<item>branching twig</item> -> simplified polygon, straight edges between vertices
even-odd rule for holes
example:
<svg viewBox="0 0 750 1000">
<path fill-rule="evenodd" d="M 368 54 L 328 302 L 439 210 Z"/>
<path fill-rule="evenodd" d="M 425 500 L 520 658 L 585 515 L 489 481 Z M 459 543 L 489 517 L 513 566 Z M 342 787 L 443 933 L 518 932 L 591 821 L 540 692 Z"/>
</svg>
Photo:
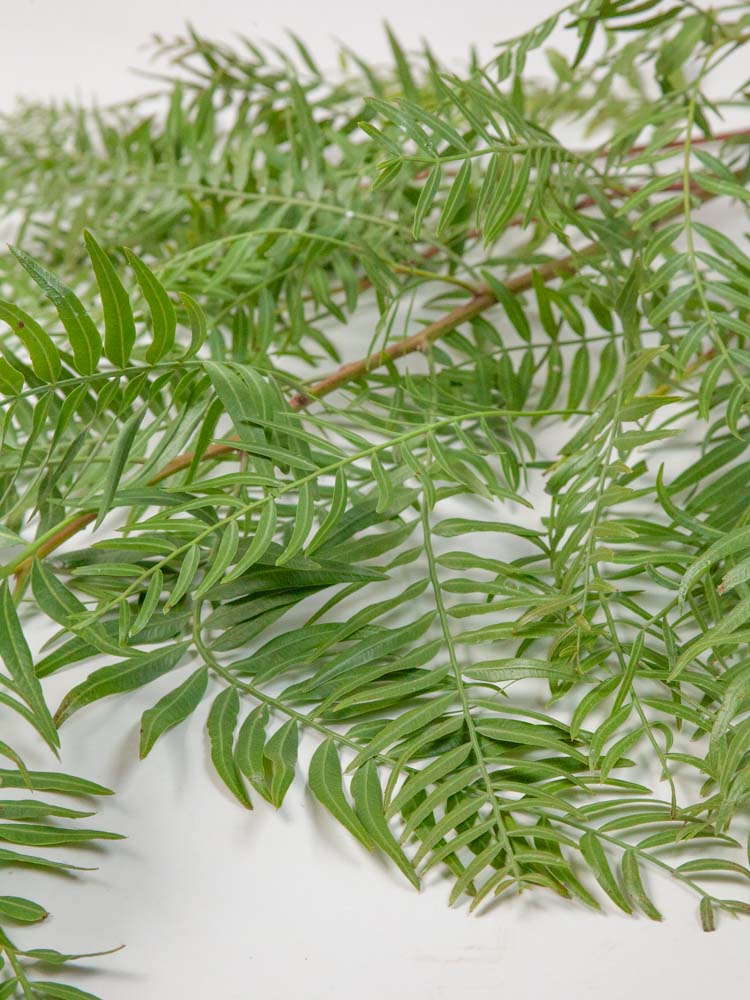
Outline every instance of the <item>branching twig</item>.
<svg viewBox="0 0 750 1000">
<path fill-rule="evenodd" d="M 488 286 L 480 286 L 468 302 L 451 310 L 442 317 L 415 333 L 399 340 L 385 348 L 357 361 L 345 364 L 304 391 L 296 394 L 289 401 L 290 408 L 298 411 L 346 384 L 363 378 L 370 372 L 417 351 L 423 352 L 429 344 L 452 332 L 463 323 L 468 322 L 497 304 L 497 298 Z M 604 251 L 600 243 L 592 242 L 571 254 L 510 278 L 504 283 L 510 293 L 519 294 L 532 288 L 534 272 L 542 282 L 547 283 L 559 277 L 575 274 L 582 261 Z M 22 587 L 35 557 L 49 554 L 94 520 L 96 512 L 87 511 L 53 535 L 37 553 L 20 563 L 15 572 L 17 590 Z M 152 485 L 189 467 L 194 459 L 194 452 L 187 452 L 175 457 L 148 482 Z M 235 451 L 231 444 L 213 444 L 202 454 L 200 461 L 218 459 Z M 702 202 L 707 202 L 718 196 L 714 193 L 696 189 L 696 197 Z M 678 206 L 659 221 L 663 224 L 681 213 L 682 207 Z M 659 387 L 656 392 L 666 392 L 665 387 Z"/>
</svg>

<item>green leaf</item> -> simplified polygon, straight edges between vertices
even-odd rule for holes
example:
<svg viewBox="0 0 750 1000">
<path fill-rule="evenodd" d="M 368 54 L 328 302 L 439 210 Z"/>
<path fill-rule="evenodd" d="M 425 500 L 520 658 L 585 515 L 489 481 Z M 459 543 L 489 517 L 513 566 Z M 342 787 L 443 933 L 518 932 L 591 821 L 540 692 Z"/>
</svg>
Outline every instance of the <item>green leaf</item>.
<svg viewBox="0 0 750 1000">
<path fill-rule="evenodd" d="M 451 693 L 431 699 L 425 703 L 403 713 L 396 719 L 388 723 L 351 762 L 346 770 L 350 771 L 359 768 L 368 760 L 398 740 L 426 726 L 444 714 L 455 702 L 455 694 Z"/>
<path fill-rule="evenodd" d="M 0 298 L 0 319 L 6 322 L 28 350 L 34 374 L 43 382 L 52 383 L 56 381 L 61 371 L 60 355 L 50 337 L 34 319 L 18 307 Z M 13 379 L 6 366 L 5 373 Z"/>
<path fill-rule="evenodd" d="M 619 907 L 627 913 L 631 913 L 632 909 L 616 880 L 600 842 L 594 833 L 588 831 L 580 838 L 580 850 L 602 888 L 613 901 Z"/>
<path fill-rule="evenodd" d="M 378 488 L 379 498 L 376 508 L 377 513 L 383 513 L 391 507 L 393 500 L 393 485 L 380 460 L 376 454 L 373 454 L 371 461 L 371 471 Z"/>
<path fill-rule="evenodd" d="M 429 214 L 440 186 L 442 175 L 442 170 L 439 164 L 435 164 L 430 170 L 421 190 L 415 211 L 413 226 L 413 235 L 415 240 L 419 240 L 421 230 L 425 217 Z"/>
<path fill-rule="evenodd" d="M 433 533 L 442 537 L 454 537 L 464 534 L 472 534 L 478 532 L 490 532 L 507 533 L 527 538 L 540 538 L 540 533 L 534 529 L 517 524 L 511 524 L 499 521 L 484 521 L 462 518 L 447 518 L 434 525 Z"/>
<path fill-rule="evenodd" d="M 308 681 L 303 682 L 300 686 L 294 689 L 294 693 L 306 693 L 328 684 L 335 679 L 349 672 L 403 649 L 407 644 L 416 641 L 424 635 L 434 619 L 435 613 L 430 612 L 415 622 L 396 629 L 380 631 L 367 636 L 330 661 Z M 335 641 L 345 639 L 357 630 L 357 625 L 363 625 L 372 620 L 365 609 L 358 623 L 355 618 L 343 629 L 338 630 L 326 643 L 326 648 Z M 424 588 L 424 583 L 419 583 L 413 588 L 413 592 L 420 593 Z M 387 610 L 392 602 L 384 602 L 388 606 L 381 610 Z"/>
<path fill-rule="evenodd" d="M 191 329 L 191 342 L 181 359 L 186 360 L 196 355 L 205 342 L 208 332 L 205 312 L 194 298 L 185 292 L 179 291 L 179 298 L 187 313 Z"/>
<path fill-rule="evenodd" d="M 406 856 L 391 832 L 384 814 L 382 791 L 376 765 L 369 760 L 364 766 L 358 769 L 352 780 L 351 787 L 357 815 L 375 845 L 391 858 L 411 883 L 419 890 L 420 881 L 412 864 Z"/>
<path fill-rule="evenodd" d="M 679 865 L 676 870 L 682 873 L 709 873 L 713 874 L 723 872 L 735 872 L 746 877 L 750 877 L 750 870 L 746 867 L 728 859 L 720 858 L 697 858 Z"/>
<path fill-rule="evenodd" d="M 50 998 L 50 1000 L 100 1000 L 100 998 L 89 992 L 66 984 L 34 980 L 33 987 L 36 994 L 44 998 Z"/>
<path fill-rule="evenodd" d="M 624 852 L 622 859 L 622 870 L 625 892 L 632 902 L 636 906 L 647 916 L 652 920 L 659 921 L 663 919 L 661 915 L 647 895 L 643 886 L 639 870 L 637 853 L 630 849 Z"/>
<path fill-rule="evenodd" d="M 483 271 L 482 275 L 496 299 L 503 309 L 506 315 L 522 340 L 528 343 L 531 339 L 531 328 L 517 296 L 510 291 L 505 284 L 500 281 L 489 271 Z"/>
<path fill-rule="evenodd" d="M 241 773 L 235 759 L 233 749 L 234 732 L 236 727 L 239 711 L 239 696 L 235 687 L 228 687 L 217 695 L 212 704 L 207 721 L 207 727 L 211 748 L 211 758 L 218 774 L 232 794 L 248 809 L 253 808 L 244 785 Z"/>
<path fill-rule="evenodd" d="M 736 556 L 745 549 L 750 548 L 750 526 L 743 526 L 733 530 L 712 544 L 696 559 L 692 563 L 682 579 L 678 592 L 678 596 L 681 602 L 685 600 L 695 581 L 709 569 L 712 564 L 730 556 Z"/>
<path fill-rule="evenodd" d="M 318 549 L 338 525 L 346 509 L 348 489 L 346 477 L 343 469 L 337 469 L 336 476 L 330 505 L 324 520 L 307 546 L 305 553 L 309 556 Z"/>
<path fill-rule="evenodd" d="M 332 814 L 348 830 L 370 851 L 374 847 L 369 834 L 344 794 L 341 764 L 334 741 L 328 737 L 317 749 L 311 758 L 308 775 L 308 781 L 311 792 Z"/>
<path fill-rule="evenodd" d="M 385 26 L 386 34 L 390 49 L 393 56 L 399 81 L 405 95 L 412 100 L 417 99 L 418 91 L 409 61 L 394 32 L 390 25 L 386 21 Z"/>
<path fill-rule="evenodd" d="M 88 842 L 94 840 L 107 840 L 122 839 L 121 835 L 105 831 L 93 830 L 78 828 L 67 828 L 45 824 L 34 824 L 25 822 L 21 823 L 0 824 L 0 840 L 11 843 L 34 847 L 60 846 Z"/>
<path fill-rule="evenodd" d="M 576 672 L 570 664 L 560 661 L 548 661 L 530 658 L 506 658 L 494 660 L 482 661 L 463 671 L 464 676 L 481 681 L 504 682 L 522 679 L 529 677 L 541 677 L 551 680 L 572 682 L 576 677 Z"/>
<path fill-rule="evenodd" d="M 151 619 L 158 605 L 164 585 L 163 572 L 157 568 L 152 572 L 149 583 L 138 611 L 129 631 L 130 636 L 134 637 L 142 631 Z"/>
<path fill-rule="evenodd" d="M 701 417 L 705 420 L 709 420 L 714 395 L 720 378 L 727 362 L 725 358 L 720 356 L 711 362 L 705 372 L 701 380 L 701 384 L 699 394 L 699 410 Z"/>
<path fill-rule="evenodd" d="M 422 877 L 435 866 L 446 860 L 453 854 L 457 854 L 460 848 L 468 846 L 497 827 L 494 818 L 472 825 L 434 849 L 429 858 L 422 867 L 420 873 Z"/>
<path fill-rule="evenodd" d="M 579 347 L 575 354 L 571 368 L 569 393 L 567 403 L 567 409 L 578 409 L 586 393 L 589 383 L 589 353 L 585 344 Z"/>
<path fill-rule="evenodd" d="M 33 562 L 31 577 L 33 593 L 41 609 L 54 621 L 78 634 L 100 652 L 120 656 L 126 652 L 118 643 L 113 641 L 98 623 L 80 628 L 76 621 L 86 615 L 86 608 L 69 589 L 64 586 L 43 561 L 37 559 Z"/>
<path fill-rule="evenodd" d="M 27 899 L 15 896 L 0 896 L 0 919 L 30 924 L 42 921 L 48 916 L 48 912 L 40 905 Z"/>
<path fill-rule="evenodd" d="M 4 358 L 0 356 L 0 388 L 9 395 L 15 395 L 22 391 L 24 383 L 24 378 L 22 374 Z"/>
<path fill-rule="evenodd" d="M 195 598 L 198 599 L 208 592 L 211 588 L 221 580 L 226 570 L 235 557 L 239 543 L 239 529 L 236 521 L 230 521 L 222 533 L 216 553 L 210 566 L 195 593 Z"/>
<path fill-rule="evenodd" d="M 177 604 L 186 594 L 190 588 L 197 571 L 201 558 L 201 550 L 198 544 L 194 544 L 189 547 L 183 558 L 177 578 L 164 608 L 165 613 Z"/>
<path fill-rule="evenodd" d="M 21 799 L 6 800 L 0 800 L 0 818 L 16 820 L 36 820 L 52 816 L 71 819 L 88 818 L 94 814 L 90 811 L 76 810 L 37 800 Z"/>
<path fill-rule="evenodd" d="M 92 264 L 102 303 L 105 327 L 104 342 L 104 354 L 115 366 L 123 368 L 127 365 L 135 342 L 135 326 L 129 297 L 116 272 L 109 258 L 89 230 L 84 230 L 84 240 Z"/>
<path fill-rule="evenodd" d="M 44 791 L 81 796 L 112 795 L 112 791 L 104 786 L 78 777 L 58 772 L 34 771 L 27 771 L 26 775 L 22 775 L 16 770 L 0 769 L 0 788 L 25 788 L 30 787 L 36 791 Z"/>
<path fill-rule="evenodd" d="M 139 428 L 145 414 L 145 409 L 139 409 L 124 424 L 114 444 L 111 460 L 108 464 L 107 474 L 94 528 L 98 528 L 111 509 L 113 500 L 119 486 L 121 478 L 127 463 L 130 452 L 135 442 Z"/>
<path fill-rule="evenodd" d="M 414 865 L 418 865 L 427 855 L 449 833 L 460 828 L 477 814 L 485 800 L 480 795 L 461 800 L 457 800 L 457 804 L 449 807 L 434 825 L 430 824 L 429 829 L 420 832 L 421 844 L 414 858 Z M 445 787 L 436 789 L 435 793 L 425 798 L 410 815 L 402 836 L 402 842 L 418 829 L 423 822 L 427 821 L 436 807 L 449 800 L 450 796 L 462 790 L 474 781 L 478 774 L 476 766 L 458 772 L 450 780 L 445 782 Z"/>
<path fill-rule="evenodd" d="M 227 583 L 242 575 L 265 554 L 273 539 L 277 520 L 275 503 L 269 498 L 264 504 L 253 539 L 230 573 L 226 575 L 224 582 Z"/>
<path fill-rule="evenodd" d="M 437 760 L 408 777 L 404 784 L 397 794 L 390 803 L 386 811 L 386 817 L 391 818 L 404 809 L 419 793 L 446 776 L 455 773 L 466 760 L 472 750 L 470 743 L 466 743 L 441 755 Z"/>
<path fill-rule="evenodd" d="M 718 588 L 717 592 L 721 594 L 725 593 L 750 580 L 750 559 L 746 559 L 731 569 L 723 576 Z"/>
<path fill-rule="evenodd" d="M 750 597 L 746 597 L 721 619 L 718 624 L 688 644 L 679 656 L 667 679 L 670 681 L 679 676 L 686 667 L 698 656 L 703 652 L 726 641 L 731 637 L 731 633 L 750 618 Z"/>
<path fill-rule="evenodd" d="M 443 682 L 450 677 L 451 667 L 447 664 L 433 670 L 420 670 L 413 676 L 388 682 L 362 686 L 356 693 L 338 700 L 333 697 L 338 712 L 351 706 L 357 706 L 363 709 L 367 706 L 375 707 L 376 703 L 392 702 L 399 703 L 424 692 L 437 690 L 444 686 Z M 319 713 L 322 714 L 322 705 Z"/>
<path fill-rule="evenodd" d="M 470 890 L 474 879 L 481 874 L 490 866 L 496 867 L 503 848 L 496 842 L 492 842 L 467 863 L 465 869 L 457 879 L 451 891 L 449 898 L 449 906 L 453 905 L 460 897 L 464 893 Z"/>
<path fill-rule="evenodd" d="M 141 290 L 148 304 L 151 315 L 153 334 L 153 342 L 146 351 L 145 357 L 149 364 L 154 364 L 170 352 L 174 344 L 177 319 L 174 307 L 164 287 L 150 268 L 132 251 L 125 247 L 126 258 L 133 268 Z"/>
<path fill-rule="evenodd" d="M 712 932 L 716 929 L 714 909 L 713 905 L 709 897 L 705 896 L 701 898 L 699 909 L 701 924 L 704 932 Z"/>
<path fill-rule="evenodd" d="M 235 750 L 235 759 L 240 770 L 254 788 L 268 801 L 272 801 L 271 794 L 267 784 L 264 753 L 266 741 L 265 733 L 269 717 L 268 705 L 261 704 L 249 714 L 239 729 Z"/>
<path fill-rule="evenodd" d="M 495 241 L 520 207 L 528 187 L 531 168 L 531 157 L 527 155 L 522 158 L 511 192 L 506 195 L 497 193 L 489 202 L 483 233 L 485 246 Z"/>
<path fill-rule="evenodd" d="M 593 408 L 604 396 L 606 391 L 616 374 L 618 363 L 618 353 L 616 344 L 612 341 L 608 341 L 604 347 L 598 360 L 596 375 L 588 397 L 588 405 Z"/>
<path fill-rule="evenodd" d="M 23 777 L 27 774 L 28 770 L 23 760 L 17 752 L 4 741 L 0 741 L 0 754 L 14 763 Z M 11 707 L 25 718 L 33 725 L 34 723 L 33 716 L 29 710 L 19 702 L 6 696 L 0 701 L 1 703 Z"/>
<path fill-rule="evenodd" d="M 266 442 L 264 434 L 255 424 L 266 416 L 265 403 L 258 380 L 250 378 L 242 378 L 234 368 L 228 365 L 207 361 L 203 364 L 218 397 L 222 402 L 233 423 L 238 435 L 242 441 L 263 446 Z M 272 467 L 268 462 L 267 468 L 270 475 Z M 263 465 L 258 463 L 259 471 L 263 471 Z"/>
<path fill-rule="evenodd" d="M 33 855 L 28 855 L 0 848 L 0 866 L 4 865 L 37 868 L 44 870 L 64 872 L 69 871 L 82 871 L 91 870 L 82 867 Z"/>
<path fill-rule="evenodd" d="M 562 741 L 564 734 L 562 730 L 514 719 L 505 719 L 501 717 L 490 717 L 480 719 L 476 724 L 477 731 L 490 739 L 531 747 L 540 747 L 563 753 L 567 756 L 584 762 L 587 758 Z"/>
<path fill-rule="evenodd" d="M 575 70 L 582 62 L 591 44 L 598 21 L 598 17 L 592 16 L 587 18 L 582 18 L 579 24 L 579 32 L 581 39 L 575 56 L 571 65 L 571 69 Z"/>
<path fill-rule="evenodd" d="M 302 550 L 304 543 L 307 538 L 313 523 L 314 509 L 312 490 L 309 483 L 305 483 L 299 490 L 293 530 L 284 550 L 277 558 L 276 565 L 281 566 L 288 562 Z"/>
<path fill-rule="evenodd" d="M 705 30 L 705 17 L 701 12 L 685 19 L 677 33 L 661 47 L 656 62 L 656 72 L 660 75 L 666 77 L 672 77 L 689 57 L 694 53 Z"/>
<path fill-rule="evenodd" d="M 443 206 L 437 228 L 438 237 L 442 236 L 464 204 L 467 196 L 471 179 L 472 163 L 470 159 L 465 159 L 456 176 Z"/>
<path fill-rule="evenodd" d="M 584 720 L 592 710 L 611 694 L 614 689 L 621 683 L 621 679 L 616 676 L 604 680 L 580 699 L 573 713 L 570 724 L 570 736 L 574 739 L 578 737 Z"/>
<path fill-rule="evenodd" d="M 642 656 L 645 638 L 642 631 L 636 638 L 632 645 L 630 654 L 623 677 L 612 707 L 612 715 L 615 715 L 624 703 L 626 697 L 628 696 Z"/>
<path fill-rule="evenodd" d="M 188 718 L 200 703 L 206 690 L 208 681 L 208 670 L 204 667 L 200 667 L 186 679 L 183 683 L 160 699 L 152 708 L 145 711 L 142 716 L 140 730 L 140 758 L 145 758 L 153 747 L 157 739 L 167 730 L 179 724 Z"/>
<path fill-rule="evenodd" d="M 281 726 L 269 739 L 264 750 L 264 757 L 270 764 L 271 775 L 268 784 L 271 802 L 279 809 L 294 777 L 298 747 L 298 726 L 296 720 L 290 719 Z"/>
<path fill-rule="evenodd" d="M 408 839 L 433 813 L 437 809 L 450 807 L 454 802 L 459 803 L 456 807 L 455 817 L 451 808 L 435 828 L 431 828 L 429 837 L 438 836 L 435 832 L 439 826 L 442 831 L 441 836 L 455 827 L 440 825 L 461 816 L 457 822 L 461 824 L 481 806 L 481 801 L 473 803 L 475 809 L 465 812 L 460 793 L 464 792 L 473 784 L 480 773 L 479 764 L 471 764 L 448 776 L 433 789 L 428 795 L 420 796 L 410 804 L 407 810 L 408 817 L 401 836 L 402 842 Z M 418 864 L 429 852 L 432 848 L 428 839 L 424 839 L 414 859 L 414 865 Z"/>
<path fill-rule="evenodd" d="M 45 702 L 41 687 L 34 670 L 33 660 L 20 623 L 8 584 L 4 581 L 0 587 L 0 657 L 3 661 L 13 682 L 15 688 L 30 708 L 37 728 L 49 746 L 56 751 L 60 743 L 55 725 Z"/>
<path fill-rule="evenodd" d="M 547 410 L 553 406 L 558 396 L 562 382 L 563 370 L 561 354 L 558 347 L 553 343 L 549 348 L 547 354 L 547 369 L 545 383 L 537 405 L 539 410 Z"/>
<path fill-rule="evenodd" d="M 187 640 L 171 646 L 140 654 L 94 671 L 81 683 L 72 689 L 62 700 L 55 715 L 55 720 L 58 726 L 79 709 L 109 695 L 124 693 L 139 688 L 174 669 L 184 655 L 189 644 Z"/>
<path fill-rule="evenodd" d="M 550 295 L 545 283 L 538 270 L 532 271 L 532 284 L 536 299 L 539 316 L 540 321 L 544 330 L 551 339 L 555 340 L 558 336 L 559 324 L 555 319 L 552 311 Z"/>
<path fill-rule="evenodd" d="M 33 257 L 18 247 L 10 247 L 11 251 L 54 305 L 68 336 L 73 352 L 75 367 L 83 375 L 93 374 L 97 369 L 102 350 L 102 341 L 95 324 L 74 292 L 55 275 L 47 270 Z"/>
</svg>

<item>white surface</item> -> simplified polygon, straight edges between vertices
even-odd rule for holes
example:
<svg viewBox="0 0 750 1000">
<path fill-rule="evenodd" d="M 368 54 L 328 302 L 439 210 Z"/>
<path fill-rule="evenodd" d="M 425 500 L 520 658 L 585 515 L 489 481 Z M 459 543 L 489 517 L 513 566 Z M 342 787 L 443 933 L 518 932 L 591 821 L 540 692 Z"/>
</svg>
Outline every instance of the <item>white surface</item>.
<svg viewBox="0 0 750 1000">
<path fill-rule="evenodd" d="M 0 62 L 0 107 L 8 107 L 13 95 L 98 97 L 102 102 L 132 96 L 135 84 L 129 67 L 144 68 L 151 34 L 170 36 L 180 32 L 187 20 L 205 34 L 228 40 L 241 33 L 256 41 L 282 41 L 287 28 L 303 39 L 324 66 L 331 63 L 337 39 L 371 59 L 387 59 L 388 48 L 381 24 L 389 20 L 405 47 L 418 45 L 425 36 L 434 50 L 444 58 L 459 62 L 465 59 L 472 44 L 489 57 L 494 42 L 526 30 L 561 6 L 553 0 L 527 0 L 521 3 L 468 0 L 459 6 L 440 0 L 381 0 L 377 3 L 359 3 L 352 0 L 276 0 L 272 3 L 249 3 L 243 0 L 129 0 L 124 4 L 106 0 L 8 0 L 0 4 L 0 36 L 3 42 L 3 56 Z"/>
<path fill-rule="evenodd" d="M 618 1000 L 733 996 L 748 970 L 746 922 L 723 919 L 717 934 L 705 935 L 698 926 L 695 900 L 669 881 L 651 880 L 654 897 L 667 918 L 663 925 L 613 912 L 601 917 L 542 892 L 508 900 L 479 916 L 469 916 L 465 907 L 447 909 L 448 884 L 437 877 L 418 894 L 394 871 L 366 853 L 300 787 L 294 786 L 279 814 L 260 801 L 252 814 L 241 809 L 211 776 L 199 717 L 166 737 L 145 762 L 137 763 L 137 718 L 174 680 L 81 712 L 63 727 L 64 763 L 71 771 L 115 785 L 118 796 L 103 803 L 95 824 L 130 836 L 92 860 L 82 852 L 81 864 L 99 864 L 101 871 L 51 887 L 49 877 L 15 873 L 14 884 L 34 896 L 35 889 L 55 914 L 43 936 L 60 949 L 105 948 L 126 941 L 125 951 L 100 961 L 101 976 L 76 980 L 110 1000 L 162 1000 L 204 998 L 275 1000 L 393 1000 L 446 998 L 536 1000 Z M 70 681 L 60 676 L 50 688 L 52 703 Z M 302 742 L 305 765 L 313 741 Z M 91 760 L 89 746 L 97 746 L 97 759 Z M 29 932 L 37 945 L 43 931 Z"/>
<path fill-rule="evenodd" d="M 419 894 L 357 844 L 313 803 L 299 781 L 278 814 L 261 802 L 246 814 L 211 775 L 201 715 L 163 739 L 145 763 L 137 762 L 137 720 L 175 680 L 170 677 L 133 695 L 81 711 L 62 730 L 65 769 L 116 787 L 118 795 L 102 803 L 95 825 L 128 834 L 129 839 L 98 852 L 81 851 L 81 864 L 99 864 L 100 870 L 75 882 L 17 872 L 2 877 L 3 891 L 38 894 L 54 913 L 45 931 L 32 931 L 26 940 L 71 950 L 127 945 L 127 951 L 100 961 L 101 976 L 78 978 L 108 1000 L 171 1000 L 175 998 L 362 1000 L 445 997 L 579 1000 L 737 995 L 748 971 L 746 923 L 724 919 L 717 934 L 700 933 L 694 900 L 668 881 L 652 882 L 656 902 L 668 918 L 662 926 L 612 913 L 602 918 L 540 892 L 505 902 L 476 918 L 446 907 L 448 886 L 437 877 Z M 233 30 L 278 39 L 287 24 L 325 55 L 332 34 L 377 58 L 385 52 L 378 24 L 387 16 L 407 44 L 415 44 L 423 33 L 445 58 L 460 58 L 473 40 L 487 53 L 494 38 L 515 33 L 557 7 L 555 0 L 526 0 L 525 4 L 468 0 L 460 5 L 383 0 L 376 6 L 330 1 L 277 0 L 272 6 L 225 0 L 136 0 L 117 6 L 109 0 L 6 0 L 0 11 L 0 106 L 8 107 L 14 94 L 120 98 L 143 86 L 126 72 L 141 61 L 137 47 L 151 31 L 176 32 L 186 16 L 205 32 L 229 38 Z M 48 682 L 51 704 L 71 684 L 69 673 Z M 50 766 L 31 739 L 26 753 L 31 766 Z M 305 739 L 302 755 L 305 766 L 312 744 Z"/>
</svg>

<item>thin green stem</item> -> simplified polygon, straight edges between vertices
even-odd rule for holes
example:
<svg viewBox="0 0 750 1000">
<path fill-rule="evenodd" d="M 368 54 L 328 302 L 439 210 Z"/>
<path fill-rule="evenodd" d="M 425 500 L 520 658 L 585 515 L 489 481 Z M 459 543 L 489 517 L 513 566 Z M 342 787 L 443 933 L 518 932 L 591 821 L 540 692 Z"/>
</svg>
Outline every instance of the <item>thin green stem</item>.
<svg viewBox="0 0 750 1000">
<path fill-rule="evenodd" d="M 698 96 L 702 80 L 707 70 L 708 62 L 714 50 L 710 50 L 692 88 L 688 103 L 683 162 L 683 211 L 685 235 L 690 268 L 703 313 L 708 324 L 715 350 L 721 355 L 736 381 L 742 385 L 747 395 L 750 395 L 750 385 L 731 357 L 706 296 L 705 284 L 697 259 L 692 221 L 692 197 L 691 146 Z"/>
<path fill-rule="evenodd" d="M 196 649 L 206 665 L 219 677 L 242 693 L 249 695 L 260 703 L 275 709 L 284 715 L 317 732 L 324 737 L 332 740 L 358 753 L 362 750 L 362 746 L 345 735 L 327 726 L 318 720 L 295 709 L 282 700 L 271 695 L 251 682 L 240 680 L 217 659 L 202 637 L 201 610 L 203 601 L 195 603 L 192 615 L 192 637 Z M 391 765 L 397 762 L 387 754 L 379 753 L 373 756 L 378 762 Z M 406 767 L 405 770 L 412 772 L 412 768 Z"/>
<path fill-rule="evenodd" d="M 293 482 L 284 484 L 274 495 L 274 500 L 292 492 L 296 492 L 305 485 L 327 475 L 335 474 L 338 470 L 383 450 L 425 435 L 437 429 L 464 421 L 492 416 L 513 418 L 567 414 L 586 411 L 552 410 L 523 411 L 503 409 L 484 409 L 443 418 L 404 433 L 386 441 L 361 450 L 338 461 L 320 468 Z M 87 626 L 94 623 L 100 616 L 116 607 L 140 588 L 141 584 L 157 570 L 162 568 L 203 540 L 233 521 L 262 507 L 268 500 L 264 497 L 242 505 L 224 518 L 213 523 L 144 571 L 114 599 L 98 609 L 80 625 Z M 40 546 L 35 542 L 15 559 L 0 570 L 0 578 L 11 576 L 19 566 L 34 555 Z M 80 512 L 78 516 L 85 516 L 97 509 L 92 506 L 87 510 Z"/>
<path fill-rule="evenodd" d="M 425 553 L 427 558 L 432 589 L 443 635 L 469 739 L 485 788 L 485 794 L 492 810 L 499 841 L 505 853 L 509 865 L 520 890 L 522 882 L 521 872 L 506 830 L 505 821 L 499 806 L 496 794 L 480 742 L 459 663 L 444 601 L 431 538 L 431 529 L 428 507 L 424 495 L 420 505 Z"/>
<path fill-rule="evenodd" d="M 676 817 L 678 809 L 677 793 L 674 781 L 665 755 L 654 734 L 649 720 L 644 711 L 639 697 L 632 683 L 628 694 L 655 753 L 661 765 L 663 776 L 668 783 L 670 788 L 672 817 Z M 619 662 L 621 674 L 625 674 L 627 663 L 607 599 L 603 598 L 601 602 L 610 635 L 612 644 Z"/>
<path fill-rule="evenodd" d="M 678 881 L 683 883 L 696 893 L 721 907 L 724 901 L 712 895 L 691 878 L 661 859 L 639 847 L 592 826 L 588 826 L 568 816 L 562 815 L 555 817 L 555 821 L 585 832 L 593 832 L 596 837 L 624 851 L 631 850 L 643 861 L 666 872 Z"/>
<path fill-rule="evenodd" d="M 0 954 L 5 953 L 9 963 L 23 991 L 23 995 L 26 1000 L 37 1000 L 37 995 L 25 972 L 22 964 L 19 960 L 17 950 L 5 933 L 0 928 Z"/>
</svg>

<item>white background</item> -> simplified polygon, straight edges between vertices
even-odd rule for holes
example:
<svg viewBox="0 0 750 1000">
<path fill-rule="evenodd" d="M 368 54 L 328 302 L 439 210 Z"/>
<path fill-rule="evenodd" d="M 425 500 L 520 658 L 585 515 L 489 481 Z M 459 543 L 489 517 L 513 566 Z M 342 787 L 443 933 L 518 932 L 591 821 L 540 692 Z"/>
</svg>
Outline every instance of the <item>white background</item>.
<svg viewBox="0 0 750 1000">
<path fill-rule="evenodd" d="M 724 919 L 717 934 L 701 934 L 694 901 L 672 883 L 656 880 L 650 886 L 667 920 L 661 925 L 611 912 L 599 917 L 541 892 L 507 900 L 478 917 L 447 907 L 448 884 L 436 876 L 418 895 L 397 873 L 366 853 L 313 803 L 300 780 L 279 813 L 259 801 L 253 814 L 242 811 L 212 775 L 200 715 L 159 743 L 146 763 L 137 762 L 137 721 L 173 679 L 138 693 L 79 712 L 62 730 L 65 769 L 117 788 L 117 796 L 103 802 L 95 825 L 127 834 L 129 839 L 99 852 L 81 852 L 82 864 L 97 864 L 100 870 L 75 881 L 3 872 L 0 891 L 38 895 L 54 912 L 45 930 L 34 931 L 27 940 L 69 950 L 106 948 L 124 942 L 128 950 L 101 961 L 102 975 L 77 979 L 109 1000 L 170 1000 L 174 998 L 361 1000 L 455 997 L 530 1000 L 554 995 L 562 1000 L 734 996 L 747 986 L 747 923 Z M 202 31 L 227 39 L 237 30 L 256 38 L 281 39 L 284 26 L 292 27 L 324 62 L 333 53 L 332 37 L 339 37 L 370 58 L 387 55 L 379 22 L 387 17 L 406 45 L 416 45 L 423 34 L 442 57 L 459 62 L 472 42 L 488 55 L 494 40 L 521 31 L 556 8 L 556 0 L 464 0 L 459 4 L 411 0 L 382 0 L 376 5 L 329 0 L 282 0 L 261 4 L 223 0 L 132 0 L 124 5 L 102 0 L 5 0 L 0 9 L 0 108 L 10 108 L 16 95 L 118 99 L 145 86 L 127 68 L 145 64 L 141 45 L 151 32 L 175 33 L 187 17 Z M 69 675 L 51 679 L 48 688 L 52 705 L 71 682 Z M 29 764 L 51 766 L 31 739 L 26 745 Z M 10 742 L 24 746 L 21 732 L 10 734 Z M 311 747 L 304 741 L 301 755 L 306 762 Z"/>
</svg>

